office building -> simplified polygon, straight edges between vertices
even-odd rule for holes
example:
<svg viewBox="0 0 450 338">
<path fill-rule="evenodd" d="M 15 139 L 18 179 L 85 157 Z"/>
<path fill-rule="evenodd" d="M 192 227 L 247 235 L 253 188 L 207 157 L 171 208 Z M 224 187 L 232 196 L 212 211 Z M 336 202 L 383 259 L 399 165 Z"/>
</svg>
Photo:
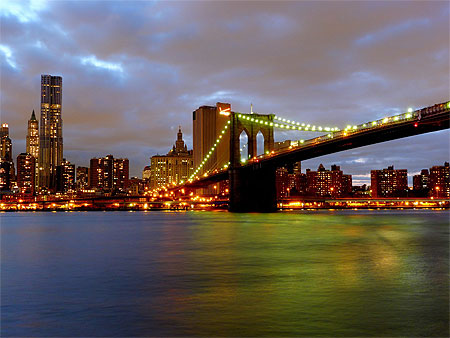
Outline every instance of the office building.
<svg viewBox="0 0 450 338">
<path fill-rule="evenodd" d="M 89 169 L 88 167 L 84 167 L 78 166 L 76 169 L 76 189 L 79 191 L 83 190 L 87 190 L 89 187 Z"/>
<path fill-rule="evenodd" d="M 189 178 L 193 171 L 193 154 L 192 150 L 187 150 L 187 148 L 182 137 L 181 127 L 179 129 L 177 135 L 177 139 L 172 149 L 165 155 L 156 155 L 151 157 L 150 172 L 150 189 L 152 189 L 169 184 L 175 183 L 176 184 L 182 181 L 185 181 Z"/>
<path fill-rule="evenodd" d="M 9 136 L 9 126 L 6 122 L 0 125 L 0 191 L 9 191 L 13 182 L 15 178 L 15 171 L 14 162 L 12 156 L 12 142 Z"/>
<path fill-rule="evenodd" d="M 450 198 L 450 169 L 449 162 L 445 162 L 443 166 L 434 166 L 430 168 L 429 173 L 429 177 L 428 186 L 430 190 L 432 196 L 438 198 Z"/>
<path fill-rule="evenodd" d="M 37 163 L 39 156 L 39 124 L 37 119 L 36 118 L 34 110 L 33 109 L 31 117 L 28 121 L 28 124 L 26 140 L 26 153 L 30 154 L 31 155 L 35 158 Z"/>
<path fill-rule="evenodd" d="M 124 192 L 128 186 L 129 174 L 129 159 L 114 159 L 113 155 L 107 155 L 106 157 L 100 158 L 94 158 L 90 160 L 89 179 L 89 184 L 90 188 L 103 192 Z"/>
<path fill-rule="evenodd" d="M 68 193 L 75 192 L 76 187 L 75 164 L 71 164 L 70 162 L 65 159 L 63 159 L 62 163 L 57 167 L 56 174 L 56 191 L 64 194 Z"/>
<path fill-rule="evenodd" d="M 20 153 L 17 158 L 17 185 L 21 194 L 26 195 L 34 195 L 35 191 L 36 166 L 36 158 L 28 153 Z"/>
<path fill-rule="evenodd" d="M 212 169 L 221 168 L 229 162 L 230 134 L 229 129 L 223 134 L 221 132 L 227 124 L 231 110 L 231 105 L 227 103 L 222 103 L 218 102 L 215 106 L 202 106 L 193 112 L 193 160 L 194 168 L 198 167 L 215 143 L 219 135 L 223 135 L 221 140 L 216 149 L 199 172 L 199 176 L 203 173 Z"/>
<path fill-rule="evenodd" d="M 56 168 L 63 162 L 63 148 L 62 125 L 61 109 L 62 105 L 62 76 L 41 75 L 41 112 L 39 125 L 40 129 L 39 138 L 40 136 L 39 151 L 39 187 L 45 190 L 49 190 L 54 191 L 56 187 Z"/>
<path fill-rule="evenodd" d="M 389 166 L 388 168 L 380 170 L 371 170 L 371 182 L 372 198 L 397 197 L 405 197 L 408 191 L 407 174 L 407 169 L 394 169 L 394 166 Z"/>
</svg>

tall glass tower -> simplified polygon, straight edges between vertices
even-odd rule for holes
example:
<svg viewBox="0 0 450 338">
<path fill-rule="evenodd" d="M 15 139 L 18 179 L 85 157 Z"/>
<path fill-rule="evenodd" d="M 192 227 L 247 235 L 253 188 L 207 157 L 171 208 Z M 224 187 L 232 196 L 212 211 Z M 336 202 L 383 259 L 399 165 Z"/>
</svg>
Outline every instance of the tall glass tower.
<svg viewBox="0 0 450 338">
<path fill-rule="evenodd" d="M 63 158 L 62 118 L 61 117 L 62 93 L 62 77 L 58 76 L 45 75 L 41 75 L 41 104 L 40 127 L 39 166 L 39 187 L 54 190 L 56 187 L 56 167 L 62 164 Z"/>
</svg>

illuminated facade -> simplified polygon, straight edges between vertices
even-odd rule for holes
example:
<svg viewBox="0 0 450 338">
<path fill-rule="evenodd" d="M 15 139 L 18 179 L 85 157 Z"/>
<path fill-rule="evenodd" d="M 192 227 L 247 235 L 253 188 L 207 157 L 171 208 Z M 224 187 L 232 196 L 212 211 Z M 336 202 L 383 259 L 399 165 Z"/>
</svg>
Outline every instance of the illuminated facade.
<svg viewBox="0 0 450 338">
<path fill-rule="evenodd" d="M 125 192 L 128 186 L 129 174 L 129 159 L 114 159 L 113 155 L 107 155 L 106 157 L 100 158 L 94 158 L 90 160 L 89 179 L 89 187 L 98 191 L 107 192 Z"/>
<path fill-rule="evenodd" d="M 28 153 L 20 153 L 17 158 L 17 183 L 20 193 L 26 195 L 34 195 L 35 191 L 36 164 L 36 158 Z"/>
<path fill-rule="evenodd" d="M 230 119 L 231 105 L 228 103 L 222 103 L 218 102 L 215 107 L 211 106 L 202 106 L 193 112 L 193 160 L 194 168 L 198 167 L 213 146 Z M 227 130 L 222 136 L 222 141 L 217 145 L 217 149 L 211 155 L 198 173 L 199 176 L 205 172 L 217 168 L 221 168 L 229 162 L 230 156 L 229 147 L 230 149 L 230 131 Z"/>
<path fill-rule="evenodd" d="M 34 110 L 33 109 L 32 114 L 30 120 L 28 120 L 28 124 L 26 140 L 26 153 L 27 153 L 33 156 L 36 160 L 37 161 L 39 157 L 39 124 L 36 118 Z"/>
<path fill-rule="evenodd" d="M 373 198 L 394 197 L 403 197 L 407 195 L 408 188 L 407 175 L 407 169 L 399 169 L 395 170 L 393 166 L 389 166 L 388 168 L 381 170 L 371 170 L 371 184 L 372 196 Z"/>
<path fill-rule="evenodd" d="M 445 162 L 444 166 L 434 166 L 430 168 L 428 186 L 430 190 L 433 197 L 442 198 L 450 198 L 450 169 L 449 162 Z"/>
<path fill-rule="evenodd" d="M 177 134 L 177 140 L 171 151 L 166 155 L 156 155 L 151 157 L 150 174 L 150 188 L 153 189 L 167 184 L 176 183 L 187 180 L 193 171 L 193 155 L 192 150 L 187 150 L 187 147 L 184 143 L 182 136 L 181 127 Z"/>
<path fill-rule="evenodd" d="M 75 174 L 75 165 L 71 163 L 64 158 L 63 161 L 57 168 L 56 173 L 56 191 L 62 193 L 67 193 L 74 192 L 76 187 L 75 182 L 76 177 Z"/>
<path fill-rule="evenodd" d="M 428 169 L 423 169 L 419 175 L 414 175 L 413 178 L 413 189 L 416 196 L 427 196 L 429 192 L 429 186 L 428 188 L 429 178 L 429 173 Z"/>
<path fill-rule="evenodd" d="M 85 190 L 89 188 L 89 169 L 88 167 L 84 167 L 78 166 L 76 169 L 76 186 L 77 190 Z"/>
<path fill-rule="evenodd" d="M 317 171 L 306 170 L 307 188 L 307 193 L 312 196 L 330 197 L 335 198 L 349 196 L 352 191 L 352 179 L 351 175 L 345 175 L 336 164 L 331 166 L 331 170 L 326 170 L 324 166 L 321 163 Z"/>
<path fill-rule="evenodd" d="M 62 102 L 62 77 L 58 76 L 45 75 L 41 75 L 41 104 L 40 127 L 39 159 L 38 163 L 39 171 L 39 187 L 46 189 L 55 190 L 56 186 L 56 168 L 63 162 L 63 149 L 62 126 L 61 108 Z"/>
<path fill-rule="evenodd" d="M 9 191 L 11 187 L 12 181 L 14 180 L 15 172 L 14 163 L 12 157 L 12 142 L 9 136 L 9 127 L 7 123 L 2 123 L 0 129 L 0 191 Z"/>
</svg>

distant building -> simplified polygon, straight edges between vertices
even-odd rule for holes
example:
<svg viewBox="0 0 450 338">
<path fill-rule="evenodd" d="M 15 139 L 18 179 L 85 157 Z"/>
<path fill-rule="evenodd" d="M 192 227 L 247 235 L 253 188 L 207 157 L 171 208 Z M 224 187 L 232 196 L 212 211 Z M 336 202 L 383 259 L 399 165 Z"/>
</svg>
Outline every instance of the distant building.
<svg viewBox="0 0 450 338">
<path fill-rule="evenodd" d="M 75 179 L 76 181 L 75 170 L 75 164 L 71 164 L 70 162 L 63 158 L 63 162 L 57 167 L 56 174 L 56 191 L 62 193 L 67 193 L 74 192 L 76 188 Z"/>
<path fill-rule="evenodd" d="M 179 128 L 176 143 L 167 155 L 156 155 L 151 157 L 150 174 L 150 188 L 153 189 L 171 183 L 177 183 L 187 180 L 193 172 L 194 163 L 193 162 L 193 154 L 192 150 L 187 150 L 187 147 L 184 143 L 182 136 L 181 128 Z"/>
<path fill-rule="evenodd" d="M 26 195 L 34 195 L 35 193 L 36 164 L 36 158 L 28 153 L 20 153 L 17 158 L 17 183 L 20 193 Z"/>
<path fill-rule="evenodd" d="M 26 140 L 26 153 L 30 154 L 31 155 L 35 158 L 37 163 L 39 156 L 39 124 L 36 118 L 34 110 L 33 109 L 32 114 L 30 120 L 28 120 L 28 124 Z"/>
<path fill-rule="evenodd" d="M 443 166 L 434 166 L 430 168 L 428 186 L 430 190 L 432 196 L 438 198 L 450 198 L 450 169 L 449 162 L 445 162 Z"/>
<path fill-rule="evenodd" d="M 146 180 L 150 179 L 151 175 L 151 166 L 145 166 L 142 173 L 142 179 Z"/>
<path fill-rule="evenodd" d="M 54 191 L 56 187 L 56 172 L 57 168 L 63 161 L 63 148 L 62 125 L 61 109 L 62 105 L 62 77 L 58 76 L 45 75 L 41 75 L 41 108 L 40 121 L 39 125 L 40 129 L 39 160 L 39 187 L 45 190 L 49 189 Z"/>
<path fill-rule="evenodd" d="M 372 196 L 373 198 L 396 197 L 403 197 L 407 195 L 408 188 L 407 175 L 407 169 L 399 169 L 395 170 L 393 165 L 387 168 L 382 170 L 371 170 L 371 184 Z"/>
<path fill-rule="evenodd" d="M 87 190 L 89 187 L 89 169 L 88 167 L 84 167 L 78 166 L 76 169 L 76 188 L 78 191 L 83 190 Z"/>
<path fill-rule="evenodd" d="M 429 173 L 428 169 L 423 169 L 420 174 L 416 175 L 413 176 L 413 191 L 415 196 L 419 196 L 423 197 L 428 196 L 429 192 Z"/>
<path fill-rule="evenodd" d="M 129 159 L 114 159 L 113 155 L 107 155 L 106 157 L 100 158 L 94 158 L 90 160 L 89 181 L 90 188 L 92 188 L 104 192 L 124 192 L 128 185 L 129 173 Z"/>
<path fill-rule="evenodd" d="M 212 147 L 216 142 L 221 132 L 227 124 L 231 110 L 231 105 L 228 103 L 223 103 L 217 102 L 216 106 L 202 106 L 193 112 L 193 167 L 197 168 L 201 163 Z M 229 162 L 230 154 L 229 150 L 230 146 L 230 133 L 228 129 L 222 136 L 222 139 L 215 150 L 203 166 L 199 173 L 199 176 L 212 169 L 221 168 Z"/>
<path fill-rule="evenodd" d="M 12 156 L 12 142 L 9 136 L 9 127 L 7 123 L 2 123 L 0 129 L 0 191 L 10 191 L 13 182 L 15 178 L 15 171 L 14 162 Z"/>
<path fill-rule="evenodd" d="M 307 181 L 307 191 L 308 195 L 312 196 L 329 197 L 336 198 L 348 196 L 352 193 L 352 179 L 351 175 L 345 175 L 336 164 L 331 166 L 331 170 L 326 170 L 322 163 L 320 165 L 317 171 L 312 171 L 307 169 L 306 173 Z"/>
</svg>

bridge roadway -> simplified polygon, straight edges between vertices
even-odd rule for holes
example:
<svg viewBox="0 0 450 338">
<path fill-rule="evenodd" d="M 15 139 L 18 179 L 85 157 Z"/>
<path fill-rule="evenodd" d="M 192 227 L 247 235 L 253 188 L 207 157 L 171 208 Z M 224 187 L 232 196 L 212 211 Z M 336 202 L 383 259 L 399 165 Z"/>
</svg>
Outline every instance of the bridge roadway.
<svg viewBox="0 0 450 338">
<path fill-rule="evenodd" d="M 230 211 L 272 211 L 276 209 L 275 183 L 275 168 L 291 165 L 296 162 L 355 148 L 416 135 L 432 132 L 449 128 L 450 120 L 450 102 L 445 102 L 409 113 L 393 116 L 359 125 L 351 128 L 328 134 L 305 141 L 282 151 L 261 156 L 251 159 L 247 163 L 224 170 L 214 172 L 191 182 L 175 188 L 197 188 L 204 187 L 216 182 L 228 179 L 230 180 Z"/>
</svg>

